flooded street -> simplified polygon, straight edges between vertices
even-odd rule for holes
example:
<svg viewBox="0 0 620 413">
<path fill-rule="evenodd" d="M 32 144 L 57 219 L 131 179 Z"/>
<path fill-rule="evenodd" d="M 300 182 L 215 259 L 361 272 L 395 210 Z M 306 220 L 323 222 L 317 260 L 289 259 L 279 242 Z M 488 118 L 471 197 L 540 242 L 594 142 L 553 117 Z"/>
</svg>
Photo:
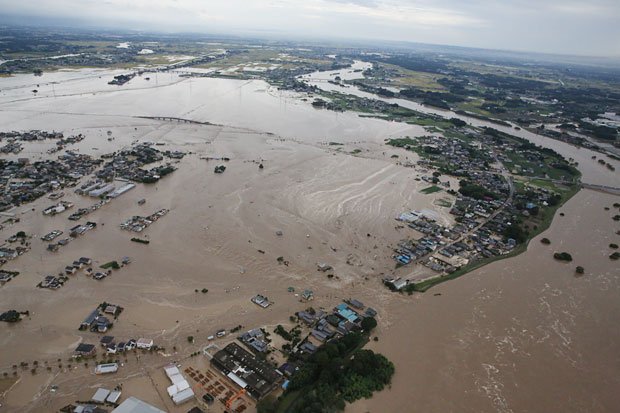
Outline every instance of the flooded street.
<svg viewBox="0 0 620 413">
<path fill-rule="evenodd" d="M 279 91 L 263 82 L 204 78 L 185 79 L 171 73 L 138 77 L 122 87 L 106 84 L 118 72 L 86 70 L 54 73 L 38 78 L 22 75 L 0 80 L 0 128 L 5 131 L 31 129 L 56 130 L 70 134 L 83 133 L 88 137 L 71 149 L 99 155 L 130 145 L 133 140 L 160 142 L 167 148 L 191 152 L 172 175 L 151 186 L 142 185 L 93 214 L 101 226 L 55 255 L 45 251 L 45 244 L 34 238 L 32 252 L 9 264 L 23 273 L 0 289 L 2 306 L 28 308 L 34 315 L 16 326 L 0 325 L 0 346 L 14 350 L 0 354 L 0 367 L 6 369 L 22 360 L 66 358 L 78 342 L 93 339 L 75 328 L 94 304 L 106 300 L 127 308 L 114 328 L 116 336 L 144 335 L 185 352 L 201 349 L 187 343 L 190 333 L 201 346 L 216 328 L 274 326 L 308 305 L 287 292 L 287 285 L 315 290 L 315 306 L 331 307 L 340 299 L 355 297 L 379 311 L 378 341 L 368 344 L 395 362 L 396 371 L 391 388 L 347 407 L 347 412 L 612 412 L 620 405 L 620 266 L 609 258 L 609 243 L 618 243 L 620 222 L 611 220 L 620 197 L 584 189 L 560 209 L 549 229 L 531 242 L 526 254 L 494 263 L 416 296 L 390 293 L 381 283 L 381 273 L 394 269 L 389 247 L 402 237 L 394 228 L 394 216 L 404 209 L 433 208 L 433 197 L 420 196 L 415 170 L 396 165 L 384 138 L 425 134 L 422 127 L 315 109 L 298 94 Z M 80 383 L 79 397 L 88 397 L 101 381 L 84 368 L 59 374 L 24 375 L 0 411 L 40 412 L 75 399 L 74 395 L 48 392 L 49 382 Z M 80 275 L 58 291 L 43 291 L 34 287 L 41 278 L 83 255 L 102 262 L 129 254 L 135 262 L 102 283 Z M 578 161 L 584 182 L 618 187 L 620 173 L 606 169 L 590 158 L 595 153 L 529 133 L 466 118 L 471 124 L 488 126 L 532 140 Z M 43 217 L 39 211 L 51 202 L 44 197 L 15 211 L 23 222 L 0 232 L 3 240 L 22 228 L 38 237 L 49 230 L 70 226 L 65 216 Z M 136 245 L 117 227 L 125 218 L 166 207 L 172 211 L 146 231 L 151 245 Z M 174 413 L 186 410 L 162 403 L 136 378 L 151 365 L 131 360 L 123 373 L 142 397 Z M 231 156 L 225 174 L 213 175 L 213 164 L 200 156 Z M 248 300 L 256 293 L 268 295 L 276 304 L 264 311 Z M 333 281 L 315 270 L 317 262 L 330 262 L 337 276 Z M 406 101 L 387 99 L 412 109 L 460 117 Z M 552 259 L 554 251 L 567 251 L 575 258 L 568 265 Z M 177 117 L 211 124 L 201 125 L 143 117 Z M 71 193 L 66 197 L 81 207 L 93 202 Z M 343 150 L 330 149 L 329 142 L 343 143 Z M 290 267 L 278 264 L 277 256 L 290 260 Z M 333 87 L 365 97 L 364 91 Z M 575 276 L 576 265 L 585 267 L 585 275 Z M 28 147 L 23 155 L 34 156 L 37 149 Z M 340 69 L 340 77 L 360 75 Z M 550 238 L 551 245 L 540 244 L 540 237 Z M 149 199 L 145 206 L 135 204 L 139 198 Z M 194 293 L 208 286 L 209 295 Z M 322 88 L 334 85 L 316 81 Z M 320 81 L 334 75 L 322 73 Z M 107 141 L 108 129 L 115 140 Z"/>
</svg>

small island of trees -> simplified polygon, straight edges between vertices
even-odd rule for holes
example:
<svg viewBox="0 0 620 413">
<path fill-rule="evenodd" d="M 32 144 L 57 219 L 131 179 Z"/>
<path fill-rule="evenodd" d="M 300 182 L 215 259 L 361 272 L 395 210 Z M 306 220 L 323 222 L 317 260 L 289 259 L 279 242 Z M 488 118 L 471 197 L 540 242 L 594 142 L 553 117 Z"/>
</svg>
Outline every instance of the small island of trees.
<svg viewBox="0 0 620 413">
<path fill-rule="evenodd" d="M 367 342 L 369 333 L 376 325 L 376 320 L 372 317 L 364 319 L 363 326 L 364 332 L 354 332 L 326 344 L 306 360 L 301 368 L 292 378 L 286 393 L 279 399 L 268 397 L 260 401 L 257 406 L 257 412 L 262 413 L 274 413 L 281 407 L 281 401 L 288 397 L 290 404 L 286 403 L 288 408 L 282 411 L 303 413 L 326 412 L 334 412 L 344 410 L 346 402 L 352 402 L 359 399 L 372 397 L 373 392 L 382 390 L 386 386 L 390 384 L 394 371 L 394 365 L 385 357 L 370 350 L 360 348 Z"/>
<path fill-rule="evenodd" d="M 562 252 L 560 253 L 556 252 L 553 256 L 556 260 L 568 262 L 572 261 L 572 255 L 566 252 Z"/>
</svg>

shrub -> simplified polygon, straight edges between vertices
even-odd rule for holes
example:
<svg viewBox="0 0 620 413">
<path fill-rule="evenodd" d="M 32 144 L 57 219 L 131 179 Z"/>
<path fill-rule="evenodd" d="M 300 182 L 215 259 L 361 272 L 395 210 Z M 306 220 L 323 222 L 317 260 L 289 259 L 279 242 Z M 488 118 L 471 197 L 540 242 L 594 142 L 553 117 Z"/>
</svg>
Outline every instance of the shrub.
<svg viewBox="0 0 620 413">
<path fill-rule="evenodd" d="M 362 320 L 361 325 L 362 329 L 367 333 L 370 333 L 377 325 L 377 321 L 372 317 L 367 317 Z"/>
<path fill-rule="evenodd" d="M 584 267 L 580 266 L 577 266 L 576 269 L 576 273 L 580 274 L 584 274 Z"/>
<path fill-rule="evenodd" d="M 552 256 L 557 260 L 569 262 L 572 261 L 572 257 L 570 253 L 564 252 L 559 253 L 557 252 Z"/>
<path fill-rule="evenodd" d="M 552 242 L 547 238 L 542 238 L 540 242 L 543 244 L 548 245 Z"/>
</svg>

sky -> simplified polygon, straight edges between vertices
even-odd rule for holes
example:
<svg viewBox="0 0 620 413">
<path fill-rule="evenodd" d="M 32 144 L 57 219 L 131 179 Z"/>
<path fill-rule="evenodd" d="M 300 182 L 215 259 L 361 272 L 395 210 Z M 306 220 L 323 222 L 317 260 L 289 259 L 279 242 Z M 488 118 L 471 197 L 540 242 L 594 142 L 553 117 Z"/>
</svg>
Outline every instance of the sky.
<svg viewBox="0 0 620 413">
<path fill-rule="evenodd" d="M 24 1 L 0 0 L 0 13 L 4 22 L 25 21 L 35 23 L 41 19 L 47 22 L 56 20 L 86 27 L 105 27 L 144 30 L 263 36 L 293 38 L 408 41 L 413 42 L 547 53 L 620 57 L 620 0 L 336 0 L 28 0 Z"/>
</svg>

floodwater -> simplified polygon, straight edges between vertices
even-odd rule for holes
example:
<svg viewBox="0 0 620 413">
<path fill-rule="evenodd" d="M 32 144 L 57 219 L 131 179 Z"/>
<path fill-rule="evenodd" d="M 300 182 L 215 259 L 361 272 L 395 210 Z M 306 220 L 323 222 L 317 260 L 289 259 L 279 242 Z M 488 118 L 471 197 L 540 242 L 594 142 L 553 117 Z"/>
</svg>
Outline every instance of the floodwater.
<svg viewBox="0 0 620 413">
<path fill-rule="evenodd" d="M 424 113 L 437 115 L 447 118 L 457 118 L 465 121 L 471 125 L 479 127 L 490 127 L 515 136 L 521 137 L 541 146 L 553 149 L 567 159 L 573 159 L 579 163 L 583 182 L 600 185 L 617 186 L 618 182 L 618 174 L 599 164 L 591 156 L 600 158 L 601 154 L 591 150 L 581 148 L 538 135 L 523 129 L 517 130 L 512 127 L 505 126 L 467 116 L 457 114 L 451 111 L 426 106 L 419 103 L 404 99 L 382 97 L 372 93 L 362 91 L 356 86 L 349 85 L 345 88 L 324 81 L 324 80 L 334 79 L 335 75 L 347 80 L 363 77 L 361 73 L 356 70 L 369 68 L 370 64 L 366 62 L 356 61 L 350 69 L 346 69 L 323 72 L 316 72 L 301 76 L 303 80 L 324 90 L 340 92 L 367 98 L 377 99 L 390 103 L 395 103 L 403 107 Z M 620 162 L 606 157 L 604 158 L 618 169 Z"/>
<path fill-rule="evenodd" d="M 42 129 L 85 134 L 87 138 L 74 147 L 85 153 L 104 154 L 137 140 L 165 143 L 163 148 L 191 151 L 175 173 L 152 186 L 141 185 L 87 217 L 101 225 L 53 255 L 37 237 L 51 230 L 70 228 L 65 216 L 43 217 L 39 211 L 52 202 L 44 198 L 14 211 L 22 221 L 1 231 L 0 240 L 22 229 L 35 235 L 32 251 L 5 266 L 23 273 L 0 289 L 0 301 L 3 307 L 32 310 L 32 317 L 15 326 L 0 325 L 0 348 L 0 368 L 5 371 L 20 360 L 64 360 L 79 341 L 93 342 L 93 333 L 78 332 L 76 327 L 96 303 L 106 300 L 126 307 L 111 333 L 120 338 L 147 336 L 183 354 L 198 350 L 216 328 L 274 326 L 308 305 L 286 291 L 287 286 L 315 290 L 315 306 L 333 307 L 339 299 L 356 297 L 379 311 L 378 341 L 369 344 L 395 362 L 396 372 L 391 388 L 346 408 L 353 412 L 549 412 L 611 412 L 619 405 L 620 285 L 618 263 L 608 259 L 610 242 L 618 243 L 619 223 L 611 220 L 618 197 L 585 189 L 568 202 L 544 236 L 552 240 L 548 247 L 533 239 L 527 252 L 518 257 L 500 261 L 419 295 L 405 296 L 388 292 L 381 284 L 381 273 L 391 271 L 390 246 L 404 236 L 394 228 L 394 216 L 404 209 L 434 209 L 433 196 L 420 196 L 417 169 L 399 167 L 390 155 L 413 156 L 397 148 L 386 148 L 384 138 L 425 133 L 420 127 L 316 109 L 301 95 L 279 91 L 260 81 L 180 78 L 173 74 L 136 78 L 123 87 L 106 85 L 116 72 L 87 70 L 0 79 L 0 129 Z M 59 373 L 26 375 L 4 399 L 2 411 L 46 411 L 89 396 L 102 382 L 85 367 Z M 130 254 L 135 262 L 99 283 L 80 274 L 55 292 L 33 288 L 43 275 L 56 272 L 79 256 L 89 256 L 100 263 Z M 171 412 L 186 411 L 159 397 L 149 381 L 137 379 L 153 372 L 157 390 L 166 392 L 159 367 L 172 359 L 129 360 L 119 375 L 104 379 L 108 387 L 126 379 L 132 392 Z M 521 131 L 524 135 L 577 160 L 587 182 L 618 186 L 618 175 L 591 163 L 590 152 Z M 141 234 L 152 241 L 148 246 L 137 245 L 117 225 L 132 215 L 152 213 L 162 207 L 172 211 Z M 200 156 L 231 156 L 225 174 L 213 175 L 214 163 L 201 160 Z M 265 311 L 248 301 L 257 292 L 269 296 L 276 304 Z M 142 116 L 168 116 L 213 123 L 205 125 L 146 119 Z M 328 262 L 336 269 L 333 281 L 316 271 L 316 262 Z M 553 251 L 569 251 L 575 259 L 568 265 L 552 260 Z M 81 207 L 95 202 L 71 193 L 65 197 Z M 575 265 L 585 266 L 584 276 L 575 276 Z M 279 255 L 291 261 L 288 267 L 276 263 Z M 49 384 L 60 385 L 57 394 L 49 393 Z M 190 346 L 185 337 L 192 334 L 198 344 Z M 148 200 L 142 207 L 135 204 L 140 197 Z M 208 288 L 206 296 L 193 291 Z M 108 129 L 115 139 L 107 141 Z M 33 157 L 36 148 L 27 146 Z"/>
</svg>

